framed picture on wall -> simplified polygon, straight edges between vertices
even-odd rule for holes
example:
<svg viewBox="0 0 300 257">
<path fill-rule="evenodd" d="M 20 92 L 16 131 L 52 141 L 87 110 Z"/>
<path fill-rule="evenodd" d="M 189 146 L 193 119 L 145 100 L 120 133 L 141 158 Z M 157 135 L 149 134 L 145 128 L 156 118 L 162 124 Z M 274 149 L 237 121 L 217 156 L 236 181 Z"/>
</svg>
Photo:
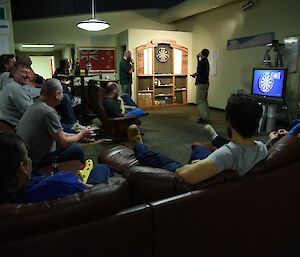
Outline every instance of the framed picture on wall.
<svg viewBox="0 0 300 257">
<path fill-rule="evenodd" d="M 299 55 L 299 38 L 300 36 L 292 36 L 285 39 L 284 40 L 285 47 L 284 52 L 284 66 L 288 67 L 288 72 L 293 73 L 297 72 L 298 61 Z"/>
<path fill-rule="evenodd" d="M 78 57 L 80 64 L 80 69 L 83 70 L 85 69 L 85 65 L 87 62 L 91 64 L 91 73 L 111 73 L 116 72 L 116 48 L 114 47 L 98 47 L 92 46 L 94 47 L 79 47 L 78 50 Z"/>
</svg>

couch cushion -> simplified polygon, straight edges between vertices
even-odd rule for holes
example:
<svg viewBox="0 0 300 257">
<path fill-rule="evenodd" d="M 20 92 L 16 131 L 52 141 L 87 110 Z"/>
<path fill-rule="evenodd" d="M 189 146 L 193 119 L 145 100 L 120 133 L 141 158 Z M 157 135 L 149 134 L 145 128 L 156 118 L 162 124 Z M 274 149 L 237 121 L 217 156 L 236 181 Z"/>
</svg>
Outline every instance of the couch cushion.
<svg viewBox="0 0 300 257">
<path fill-rule="evenodd" d="M 285 165 L 298 161 L 300 157 L 300 139 L 294 136 L 286 135 L 280 139 L 269 149 L 269 153 L 266 159 L 258 163 L 253 170 L 252 170 L 247 174 L 254 174 L 262 172 L 268 172 Z"/>
<path fill-rule="evenodd" d="M 83 223 L 104 217 L 129 206 L 129 191 L 128 182 L 123 178 L 110 178 L 107 184 L 99 184 L 81 193 L 74 194 L 54 201 L 47 201 L 38 203 L 20 204 L 6 204 L 0 205 L 0 230 L 1 228 L 0 242 L 8 241 L 23 238 L 27 236 L 52 231 L 58 228 L 64 228 L 71 227 L 75 224 Z"/>
<path fill-rule="evenodd" d="M 131 200 L 133 204 L 145 203 L 151 201 L 160 199 L 174 195 L 189 190 L 188 186 L 184 184 L 179 176 L 174 173 L 164 169 L 140 166 L 135 166 L 125 171 L 122 175 L 127 179 L 129 183 Z"/>
<path fill-rule="evenodd" d="M 122 173 L 132 167 L 138 165 L 138 161 L 135 157 L 133 150 L 127 147 L 120 145 L 105 151 L 104 151 L 99 155 L 98 160 L 99 163 L 105 163 L 111 165 L 116 172 L 118 172 Z"/>
</svg>

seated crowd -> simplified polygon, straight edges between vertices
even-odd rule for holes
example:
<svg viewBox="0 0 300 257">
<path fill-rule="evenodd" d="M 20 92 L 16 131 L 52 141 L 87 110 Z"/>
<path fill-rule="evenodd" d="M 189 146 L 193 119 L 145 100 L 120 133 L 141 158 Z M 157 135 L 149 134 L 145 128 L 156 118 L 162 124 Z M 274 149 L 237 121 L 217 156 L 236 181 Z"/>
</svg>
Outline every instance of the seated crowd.
<svg viewBox="0 0 300 257">
<path fill-rule="evenodd" d="M 51 200 L 85 190 L 96 184 L 106 182 L 109 177 L 114 175 L 112 169 L 106 164 L 95 164 L 86 184 L 73 173 L 68 171 L 59 171 L 51 176 L 42 176 L 38 173 L 40 168 L 52 163 L 54 157 L 60 162 L 71 160 L 77 160 L 84 164 L 85 156 L 81 147 L 77 142 L 91 135 L 90 129 L 82 128 L 79 133 L 71 133 L 65 129 L 56 108 L 61 105 L 63 99 L 68 98 L 68 106 L 71 106 L 71 97 L 67 87 L 68 82 L 58 80 L 60 72 L 68 75 L 67 71 L 70 64 L 65 61 L 61 62 L 60 70 L 55 73 L 55 78 L 44 80 L 40 87 L 40 97 L 34 102 L 30 89 L 32 81 L 28 75 L 32 70 L 28 61 L 15 61 L 13 55 L 2 59 L 1 72 L 10 72 L 0 96 L 1 119 L 6 121 L 16 128 L 16 135 L 0 133 L 0 162 L 2 166 L 0 172 L 0 198 L 2 203 L 9 202 L 21 203 Z M 254 99 L 246 95 L 233 95 L 228 99 L 225 115 L 229 139 L 219 136 L 209 124 L 205 127 L 208 137 L 216 148 L 213 152 L 201 144 L 193 144 L 189 163 L 185 165 L 164 155 L 153 151 L 144 144 L 139 129 L 136 125 L 131 125 L 128 129 L 128 138 L 132 145 L 136 157 L 140 165 L 165 169 L 176 173 L 185 183 L 194 185 L 212 177 L 228 169 L 235 169 L 241 178 L 254 167 L 257 163 L 266 158 L 268 153 L 267 146 L 273 143 L 280 137 L 288 133 L 295 136 L 299 136 L 300 120 L 294 121 L 291 131 L 281 130 L 270 133 L 271 141 L 266 144 L 252 139 L 257 131 L 262 114 L 262 106 Z M 127 93 L 119 96 L 117 83 L 111 83 L 106 87 L 107 95 L 104 100 L 105 110 L 113 117 L 120 117 L 130 115 L 141 116 L 146 115 L 132 100 Z M 66 125 L 72 125 L 78 121 L 73 121 Z"/>
</svg>

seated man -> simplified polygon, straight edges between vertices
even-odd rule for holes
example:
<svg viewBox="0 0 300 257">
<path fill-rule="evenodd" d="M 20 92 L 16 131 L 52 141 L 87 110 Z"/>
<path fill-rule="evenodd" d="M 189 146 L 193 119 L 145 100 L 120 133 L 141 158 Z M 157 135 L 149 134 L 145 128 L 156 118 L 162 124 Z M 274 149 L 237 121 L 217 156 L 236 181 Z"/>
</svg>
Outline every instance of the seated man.
<svg viewBox="0 0 300 257">
<path fill-rule="evenodd" d="M 1 153 L 0 158 L 1 167 L 0 172 L 0 203 L 22 203 L 35 202 L 47 200 L 53 200 L 61 197 L 79 192 L 89 188 L 89 185 L 82 183 L 73 173 L 65 171 L 60 171 L 49 177 L 37 176 L 31 177 L 32 167 L 31 159 L 28 157 L 28 153 L 25 145 L 19 136 L 0 133 L 0 149 Z M 113 175 L 107 165 L 103 164 L 99 164 L 94 167 L 89 176 L 87 183 L 92 185 L 106 182 L 109 177 Z"/>
<path fill-rule="evenodd" d="M 285 129 L 280 129 L 272 131 L 269 135 L 269 141 L 266 142 L 266 146 L 268 149 L 281 138 L 286 135 L 288 134 L 292 136 L 295 136 L 300 137 L 300 119 L 299 119 L 292 121 L 291 126 L 293 127 L 288 131 Z M 208 124 L 204 126 L 204 130 L 208 139 L 209 139 L 214 147 L 219 148 L 226 144 L 230 142 L 230 140 L 222 136 L 217 134 L 217 133 L 211 125 Z"/>
<path fill-rule="evenodd" d="M 196 146 L 192 148 L 192 152 L 190 164 L 184 165 L 158 153 L 151 151 L 148 147 L 143 144 L 139 131 L 136 125 L 131 125 L 128 130 L 128 137 L 134 147 L 136 157 L 141 165 L 166 169 L 177 173 L 186 183 L 195 184 L 212 177 L 225 170 L 230 169 L 236 170 L 240 177 L 244 175 L 250 170 L 260 161 L 266 158 L 268 152 L 266 147 L 262 142 L 253 140 L 252 138 L 257 131 L 262 113 L 262 107 L 256 100 L 248 96 L 235 95 L 229 98 L 226 108 L 226 117 L 228 133 L 231 141 L 218 149 L 212 153 L 205 146 Z"/>
<path fill-rule="evenodd" d="M 118 85 L 114 82 L 109 82 L 106 88 L 107 90 L 107 94 L 104 99 L 104 106 L 105 110 L 109 116 L 116 118 L 116 117 L 120 117 L 132 115 L 139 117 L 146 115 L 142 109 L 138 108 L 134 102 L 129 96 L 128 94 L 122 94 L 119 98 L 118 89 Z"/>
<path fill-rule="evenodd" d="M 20 119 L 28 107 L 32 105 L 33 101 L 30 91 L 28 88 L 29 81 L 29 77 L 28 75 L 30 68 L 29 66 L 23 63 L 16 62 L 14 66 L 11 73 L 12 73 L 13 79 L 9 79 L 5 87 L 1 92 L 0 97 L 0 106 L 1 114 L 0 119 L 8 122 L 15 128 Z"/>
<path fill-rule="evenodd" d="M 57 110 L 61 117 L 61 119 L 62 123 L 68 126 L 73 130 L 80 130 L 84 128 L 86 128 L 78 122 L 76 115 L 76 113 L 81 114 L 82 110 L 81 106 L 80 104 L 73 107 L 74 98 L 70 91 L 68 87 L 71 83 L 71 81 L 69 77 L 70 73 L 69 74 L 70 63 L 68 59 L 61 59 L 60 62 L 59 69 L 58 67 L 52 77 L 57 79 L 60 80 L 63 87 L 63 91 L 64 97 L 60 104 L 56 107 Z"/>
<path fill-rule="evenodd" d="M 70 134 L 64 132 L 55 108 L 63 100 L 63 89 L 61 83 L 56 79 L 47 79 L 42 86 L 40 99 L 31 106 L 28 109 L 19 122 L 17 129 L 17 133 L 25 142 L 28 148 L 30 158 L 32 159 L 34 167 L 40 167 L 45 166 L 51 163 L 53 158 L 56 157 L 58 162 L 76 159 L 84 163 L 85 159 L 83 151 L 79 145 L 75 143 L 84 138 L 90 136 L 90 130 L 85 128 L 79 134 Z"/>
<path fill-rule="evenodd" d="M 10 77 L 10 73 L 13 67 L 16 62 L 15 56 L 12 54 L 4 54 L 0 56 L 0 74 L 1 72 L 0 79 L 0 91 L 2 90 L 8 81 Z"/>
</svg>

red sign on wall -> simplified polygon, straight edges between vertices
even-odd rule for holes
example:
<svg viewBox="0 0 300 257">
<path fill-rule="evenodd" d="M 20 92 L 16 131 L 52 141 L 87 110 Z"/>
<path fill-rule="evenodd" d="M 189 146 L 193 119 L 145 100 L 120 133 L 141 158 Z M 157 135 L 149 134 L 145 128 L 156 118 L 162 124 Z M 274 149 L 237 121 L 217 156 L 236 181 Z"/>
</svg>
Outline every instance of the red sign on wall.
<svg viewBox="0 0 300 257">
<path fill-rule="evenodd" d="M 92 47 L 80 47 L 79 49 L 79 53 L 80 67 L 82 71 L 83 69 L 84 71 L 86 62 L 89 62 L 91 65 L 91 72 L 115 72 L 116 70 L 116 63 L 115 48 Z"/>
</svg>

